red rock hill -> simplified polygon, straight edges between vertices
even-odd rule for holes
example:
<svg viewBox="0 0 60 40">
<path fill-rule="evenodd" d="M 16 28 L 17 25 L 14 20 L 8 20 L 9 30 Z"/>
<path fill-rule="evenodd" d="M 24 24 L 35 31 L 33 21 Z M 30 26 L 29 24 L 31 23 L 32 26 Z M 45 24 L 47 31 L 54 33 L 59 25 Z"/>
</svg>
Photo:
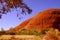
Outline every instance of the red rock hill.
<svg viewBox="0 0 60 40">
<path fill-rule="evenodd" d="M 23 29 L 34 30 L 32 29 L 37 30 L 41 30 L 45 28 L 51 28 L 51 27 L 55 28 L 60 29 L 60 9 L 47 9 L 49 10 L 45 10 L 41 12 L 40 12 L 35 16 L 32 18 L 25 21 L 19 25 L 15 28 L 13 29 L 19 30 Z"/>
</svg>

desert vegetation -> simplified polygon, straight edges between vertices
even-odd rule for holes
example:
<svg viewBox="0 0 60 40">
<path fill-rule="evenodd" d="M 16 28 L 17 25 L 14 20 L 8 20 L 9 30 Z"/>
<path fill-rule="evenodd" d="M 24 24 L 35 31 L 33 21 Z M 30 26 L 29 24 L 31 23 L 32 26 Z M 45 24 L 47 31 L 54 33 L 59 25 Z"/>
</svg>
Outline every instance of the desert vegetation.
<svg viewBox="0 0 60 40">
<path fill-rule="evenodd" d="M 43 38 L 45 40 L 60 40 L 60 31 L 57 30 L 59 29 L 49 29 L 51 30 L 47 31 Z"/>
<path fill-rule="evenodd" d="M 48 31 L 48 29 L 40 30 L 41 31 L 34 30 L 30 30 L 24 29 L 17 31 L 16 30 L 11 28 L 10 31 L 6 31 L 3 29 L 1 29 L 0 34 L 1 35 L 34 35 L 38 36 L 42 34 L 45 34 L 45 31 Z"/>
<path fill-rule="evenodd" d="M 41 39 L 37 36 L 31 35 L 2 35 L 1 37 L 0 35 L 0 40 L 38 40 Z M 4 38 L 4 36 L 5 36 L 5 37 Z M 6 37 L 7 37 L 7 38 L 6 39 Z"/>
<path fill-rule="evenodd" d="M 8 33 L 9 32 L 6 33 L 5 31 L 1 32 L 0 30 L 1 34 L 0 35 L 0 40 L 60 40 L 60 31 L 57 29 L 52 28 L 48 28 L 43 30 L 38 31 L 34 30 L 28 30 L 24 29 L 20 31 L 16 32 L 12 31 Z M 5 35 L 7 38 L 4 39 Z M 3 34 L 2 35 L 2 33 L 3 33 Z M 8 34 L 8 35 L 7 36 L 7 34 Z M 25 36 L 24 37 L 24 35 L 25 35 Z M 27 35 L 28 35 L 28 36 L 27 37 Z"/>
</svg>

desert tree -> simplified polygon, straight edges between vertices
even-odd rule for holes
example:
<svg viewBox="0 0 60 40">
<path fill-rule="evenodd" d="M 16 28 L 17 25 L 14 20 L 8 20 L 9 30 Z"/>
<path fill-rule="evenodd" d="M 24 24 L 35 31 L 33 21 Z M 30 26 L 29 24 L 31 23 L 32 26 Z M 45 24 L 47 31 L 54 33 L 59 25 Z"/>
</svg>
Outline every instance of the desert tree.
<svg viewBox="0 0 60 40">
<path fill-rule="evenodd" d="M 28 5 L 24 3 L 23 0 L 0 0 L 0 18 L 2 18 L 2 14 L 7 14 L 7 12 L 11 11 L 12 8 L 20 8 L 22 10 L 21 13 L 22 15 L 23 13 L 26 14 L 26 12 L 29 14 L 33 11 L 27 6 Z M 19 12 L 19 14 L 20 14 L 20 13 Z M 17 15 L 18 17 L 18 14 Z"/>
<path fill-rule="evenodd" d="M 14 35 L 18 32 L 16 30 L 11 27 L 7 33 L 9 35 Z"/>
<path fill-rule="evenodd" d="M 0 35 L 2 35 L 6 34 L 5 30 L 2 28 L 1 27 Z"/>
</svg>

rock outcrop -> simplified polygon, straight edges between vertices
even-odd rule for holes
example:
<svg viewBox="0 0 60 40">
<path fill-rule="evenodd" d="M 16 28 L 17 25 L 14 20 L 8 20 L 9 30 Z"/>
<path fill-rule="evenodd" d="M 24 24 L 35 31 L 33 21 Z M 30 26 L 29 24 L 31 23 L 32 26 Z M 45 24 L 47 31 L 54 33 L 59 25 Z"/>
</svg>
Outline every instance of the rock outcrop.
<svg viewBox="0 0 60 40">
<path fill-rule="evenodd" d="M 21 24 L 16 27 L 15 29 L 19 30 L 22 29 L 34 30 L 32 29 L 37 30 L 41 30 L 45 28 L 51 28 L 52 27 L 60 30 L 60 9 L 47 9 L 49 10 L 45 10 L 41 12 L 40 12 L 35 16 L 32 18 L 25 21 Z"/>
</svg>

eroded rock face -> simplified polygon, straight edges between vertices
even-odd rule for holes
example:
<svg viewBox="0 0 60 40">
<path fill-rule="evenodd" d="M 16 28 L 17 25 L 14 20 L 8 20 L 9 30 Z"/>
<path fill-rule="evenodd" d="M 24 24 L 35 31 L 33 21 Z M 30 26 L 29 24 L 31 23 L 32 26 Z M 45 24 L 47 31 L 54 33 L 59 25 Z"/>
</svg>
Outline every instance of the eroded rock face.
<svg viewBox="0 0 60 40">
<path fill-rule="evenodd" d="M 28 29 L 33 29 L 40 30 L 46 28 L 52 28 L 50 27 L 56 28 L 60 30 L 60 9 L 48 9 L 50 10 L 46 10 L 39 13 L 35 16 L 33 18 L 25 27 Z"/>
<path fill-rule="evenodd" d="M 60 9 L 47 9 L 49 10 L 45 10 L 41 12 L 40 12 L 35 16 L 31 19 L 28 19 L 28 21 L 24 21 L 23 23 L 16 27 L 16 28 L 20 28 L 21 29 L 22 28 L 32 30 L 32 29 L 37 30 L 41 30 L 45 28 L 52 28 L 50 27 L 56 28 L 60 30 Z M 20 25 L 24 24 L 25 23 L 27 24 L 25 25 L 24 26 L 24 27 Z"/>
</svg>

